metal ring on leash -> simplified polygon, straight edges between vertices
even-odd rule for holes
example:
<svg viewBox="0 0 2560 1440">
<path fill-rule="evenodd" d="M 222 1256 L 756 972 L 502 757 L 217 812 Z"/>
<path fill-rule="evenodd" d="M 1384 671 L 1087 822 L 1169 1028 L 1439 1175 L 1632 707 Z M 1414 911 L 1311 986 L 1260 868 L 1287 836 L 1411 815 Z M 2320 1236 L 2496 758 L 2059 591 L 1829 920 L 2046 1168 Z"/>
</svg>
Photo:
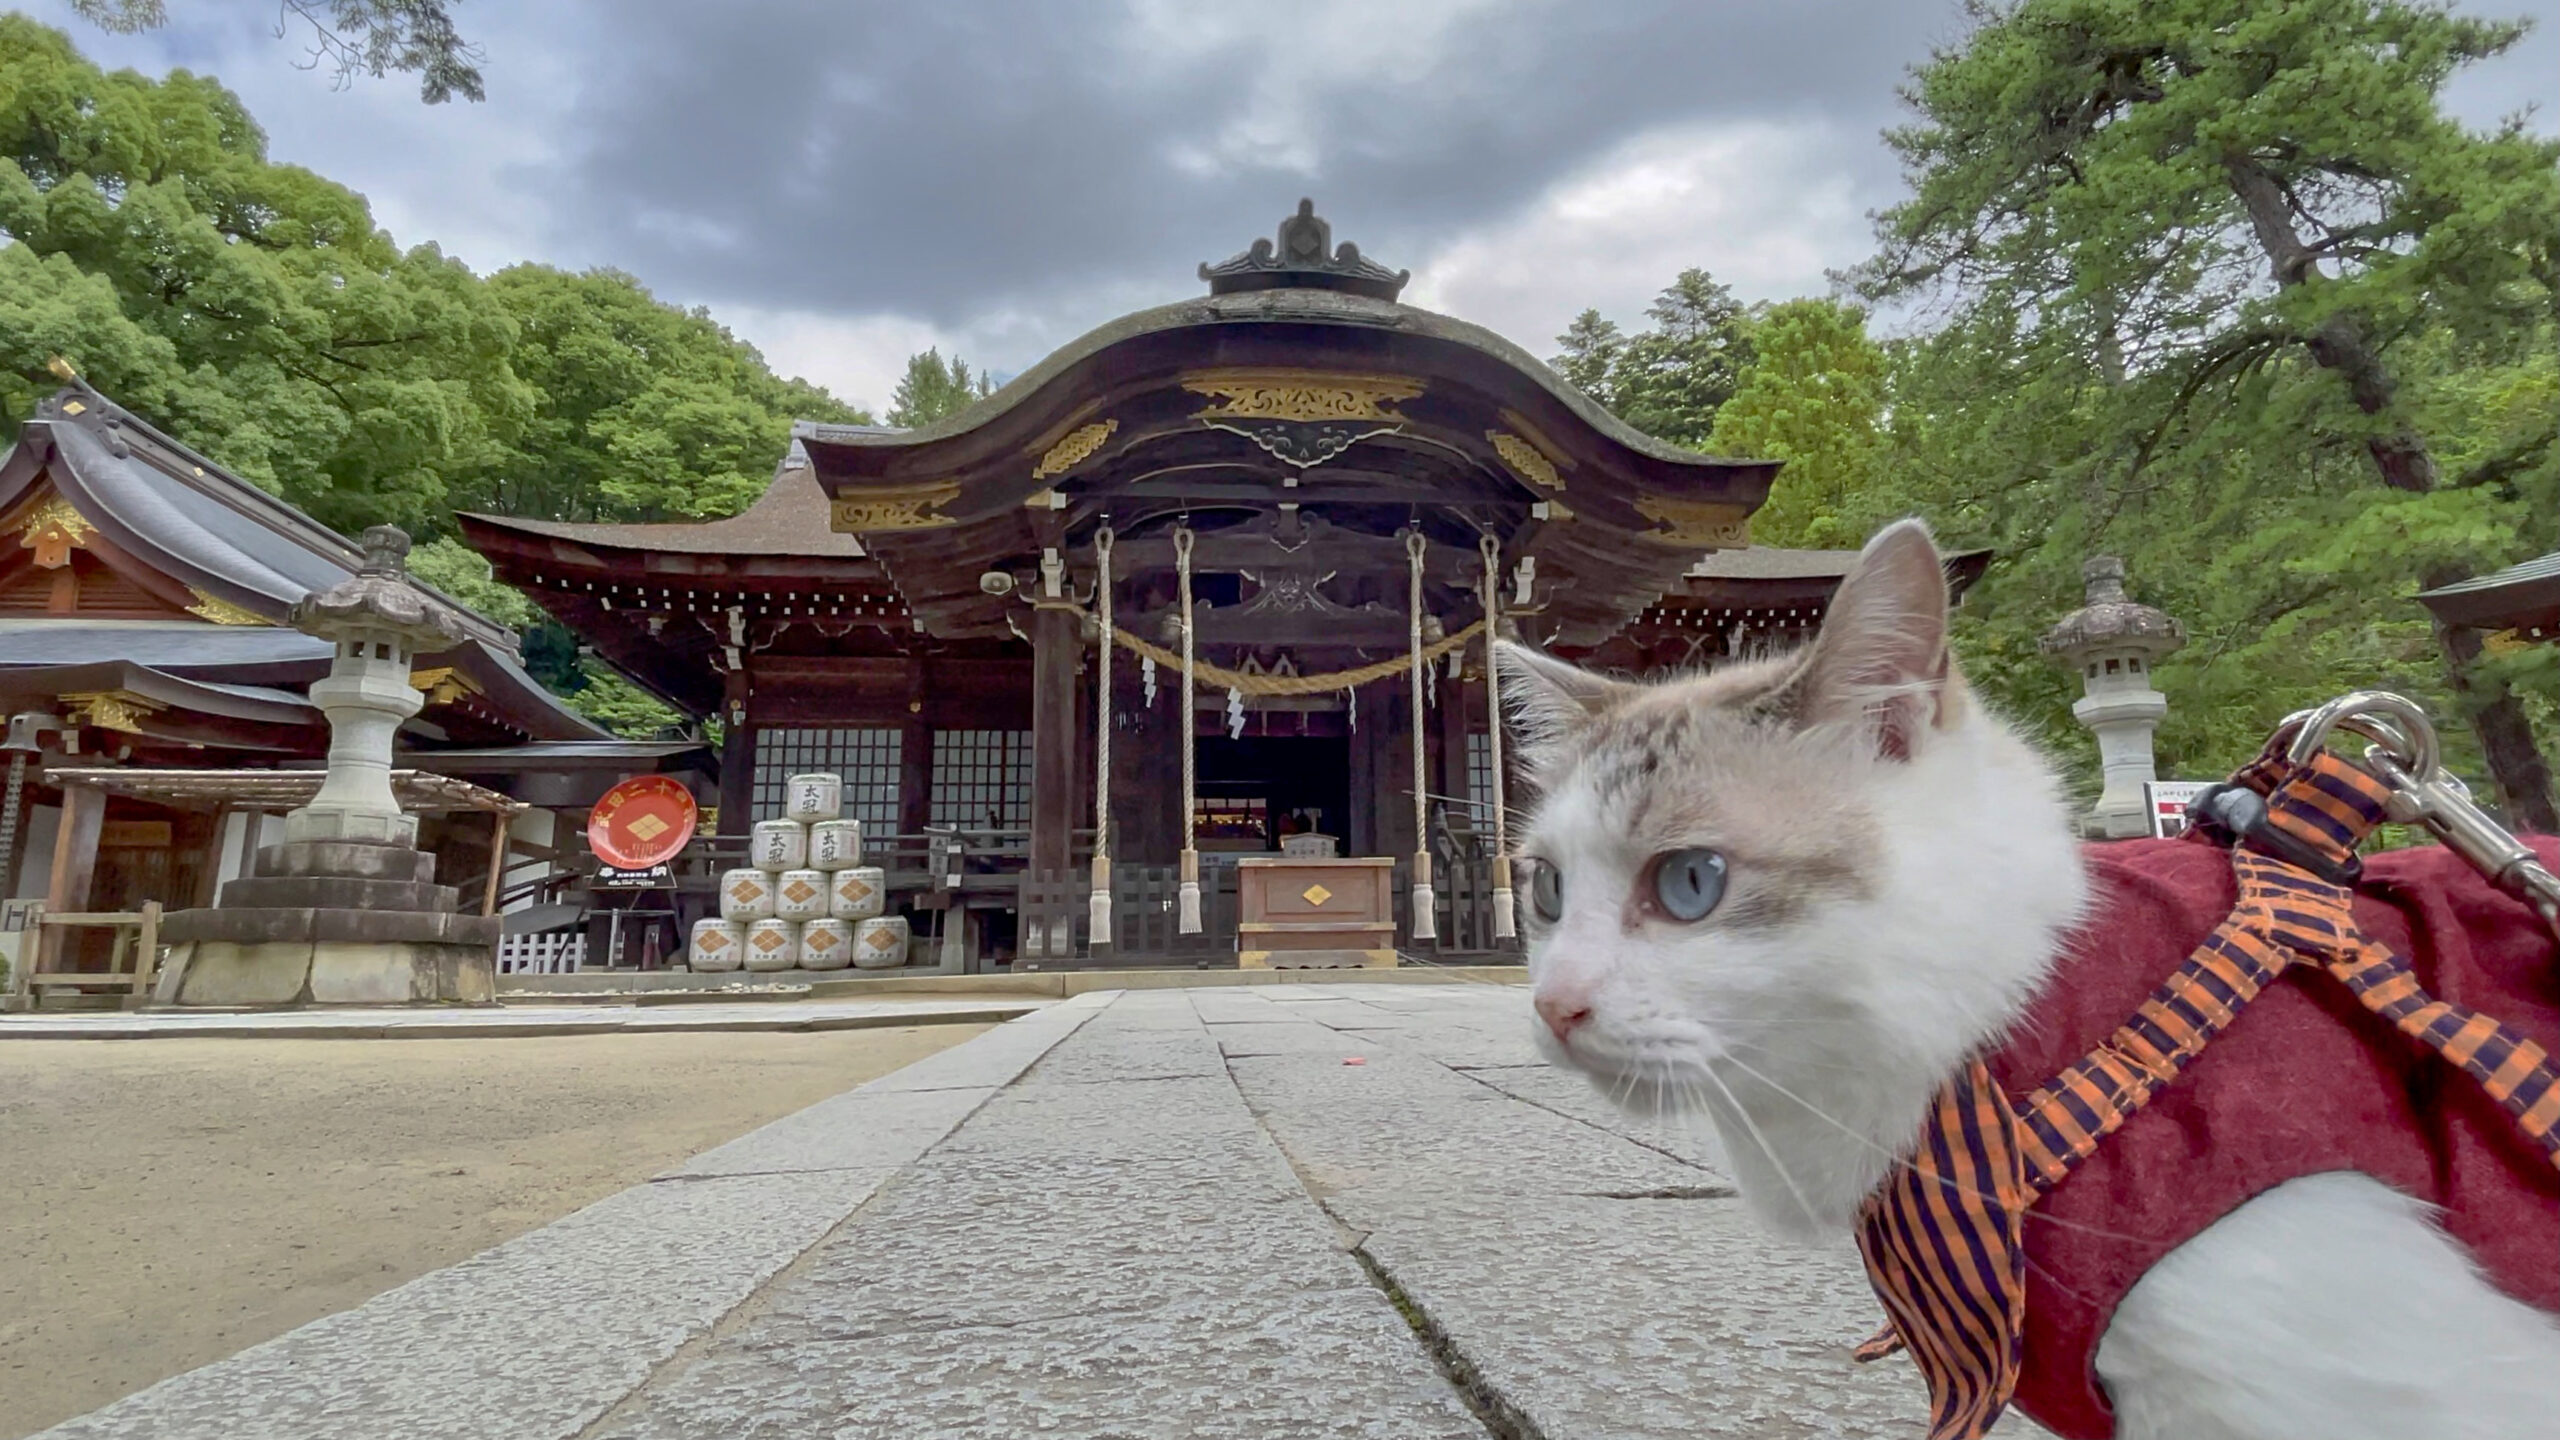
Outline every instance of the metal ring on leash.
<svg viewBox="0 0 2560 1440">
<path fill-rule="evenodd" d="M 2294 765 L 2307 764 L 2326 743 L 2333 731 L 2344 729 L 2390 747 L 2396 760 L 2415 774 L 2424 777 L 2441 769 L 2441 746 L 2435 730 L 2424 709 L 2405 697 L 2390 692 L 2358 691 L 2334 699 L 2316 708 L 2287 717 L 2285 727 L 2299 726 L 2287 754 Z"/>
<path fill-rule="evenodd" d="M 2560 934 L 2560 880 L 2534 851 L 2477 805 L 2464 782 L 2442 767 L 2440 739 L 2422 706 L 2391 692 L 2358 691 L 2286 718 L 2285 727 L 2297 727 L 2286 756 L 2296 765 L 2307 764 L 2321 752 L 2335 732 L 2344 731 L 2375 741 L 2364 752 L 2363 766 L 2391 787 L 2388 817 L 2398 823 L 2419 825 L 2486 875 L 2501 888 L 2532 907 L 2555 934 Z"/>
</svg>

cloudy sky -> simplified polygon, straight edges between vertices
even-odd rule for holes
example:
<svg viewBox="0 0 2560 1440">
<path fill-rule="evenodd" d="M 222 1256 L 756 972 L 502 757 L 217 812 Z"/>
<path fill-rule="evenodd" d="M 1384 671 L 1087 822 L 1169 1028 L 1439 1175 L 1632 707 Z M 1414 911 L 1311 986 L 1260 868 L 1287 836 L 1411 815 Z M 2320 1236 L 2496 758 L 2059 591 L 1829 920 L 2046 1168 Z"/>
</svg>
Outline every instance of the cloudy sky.
<svg viewBox="0 0 2560 1440">
<path fill-rule="evenodd" d="M 774 361 L 859 402 L 883 405 L 907 354 L 935 343 L 1005 375 L 1115 314 L 1199 292 L 1192 270 L 1268 233 L 1303 193 L 1369 256 L 1416 273 L 1406 299 L 1483 323 L 1537 350 L 1585 305 L 1629 323 L 1678 269 L 1702 264 L 1749 300 L 1822 292 L 1825 271 L 1865 255 L 1868 213 L 1897 197 L 1897 172 L 1877 133 L 1898 119 L 1894 88 L 1909 66 L 1961 33 L 1956 0 L 721 0 L 468 0 L 457 19 L 486 53 L 487 103 L 424 107 L 407 77 L 334 88 L 265 0 L 174 0 L 172 26 L 148 37 L 110 37 L 71 16 L 66 0 L 16 0 L 110 65 L 212 72 L 243 96 L 270 134 L 272 154 L 356 187 L 400 242 L 433 241 L 484 271 L 520 260 L 631 270 L 666 299 L 705 306 Z M 2465 0 L 2466 8 L 2538 19 L 2526 45 L 2461 80 L 2454 106 L 2480 124 L 2534 106 L 2537 128 L 2560 131 L 2560 0 Z"/>
</svg>

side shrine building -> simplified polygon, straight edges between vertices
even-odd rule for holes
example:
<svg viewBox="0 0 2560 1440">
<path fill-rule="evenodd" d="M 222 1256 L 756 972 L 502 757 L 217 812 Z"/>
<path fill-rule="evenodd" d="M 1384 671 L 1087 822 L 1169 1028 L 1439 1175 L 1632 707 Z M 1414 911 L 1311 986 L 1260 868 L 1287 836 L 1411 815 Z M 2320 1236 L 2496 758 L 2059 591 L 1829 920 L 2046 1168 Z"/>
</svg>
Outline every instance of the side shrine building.
<svg viewBox="0 0 2560 1440">
<path fill-rule="evenodd" d="M 1064 957 L 1103 915 L 1121 959 L 1252 950 L 1236 862 L 1275 851 L 1389 858 L 1399 934 L 1408 933 L 1416 852 L 1435 857 L 1433 942 L 1444 951 L 1489 950 L 1497 781 L 1484 675 L 1486 613 L 1503 632 L 1624 672 L 1682 668 L 1802 637 L 1817 623 L 1850 555 L 1749 548 L 1749 521 L 1779 470 L 1775 461 L 1710 458 L 1650 438 L 1610 415 L 1522 349 L 1479 327 L 1399 303 L 1407 275 L 1369 261 L 1303 203 L 1273 238 L 1200 272 L 1207 294 L 1123 317 L 1073 342 L 966 410 L 916 431 L 802 423 L 767 494 L 737 517 L 692 524 L 606 525 L 465 516 L 465 536 L 513 583 L 651 690 L 723 726 L 716 830 L 731 837 L 778 810 L 787 775 L 841 773 L 846 806 L 873 836 L 943 836 L 941 854 L 966 849 L 969 884 L 940 881 L 989 954 Z M 1176 893 L 1195 875 L 1203 917 L 1196 931 L 1176 922 Z M 1978 576 L 1987 554 L 1954 561 L 1959 586 Z M 1097 835 L 1113 862 L 1094 902 Z M 1193 683 L 1183 706 L 1186 594 Z"/>
</svg>

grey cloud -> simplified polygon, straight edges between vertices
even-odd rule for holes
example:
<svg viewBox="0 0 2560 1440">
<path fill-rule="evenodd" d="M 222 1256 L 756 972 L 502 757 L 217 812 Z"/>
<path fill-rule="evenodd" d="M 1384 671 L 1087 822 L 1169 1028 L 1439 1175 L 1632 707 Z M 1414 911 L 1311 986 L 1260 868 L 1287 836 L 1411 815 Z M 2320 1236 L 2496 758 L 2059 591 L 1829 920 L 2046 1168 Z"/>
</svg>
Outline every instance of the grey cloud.
<svg viewBox="0 0 2560 1440">
<path fill-rule="evenodd" d="M 1394 3 L 1338 12 L 1353 34 L 1291 32 L 1283 5 L 1213 12 L 1273 17 L 1169 62 L 1133 49 L 1127 8 L 1110 0 L 830 7 L 640 0 L 612 6 L 610 33 L 597 35 L 568 124 L 582 146 L 545 188 L 581 252 L 610 247 L 641 275 L 682 275 L 691 294 L 741 304 L 914 315 L 947 326 L 999 307 L 1043 308 L 1094 290 L 1187 294 L 1191 264 L 1237 250 L 1307 193 L 1366 251 L 1393 264 L 1516 210 L 1561 177 L 1629 136 L 1664 124 L 1823 115 L 1843 137 L 1867 137 L 1892 118 L 1892 89 L 1906 64 L 1956 27 L 1953 9 L 1877 0 L 1758 4 L 1633 0 L 1495 7 L 1419 42 Z M 1277 158 L 1247 154 L 1210 166 L 1186 163 L 1256 116 L 1258 87 L 1293 76 L 1303 92 Z M 1879 148 L 1857 142 L 1837 163 L 1881 195 L 1892 174 Z M 1404 76 L 1362 63 L 1335 77 L 1307 57 L 1348 47 L 1392 57 Z"/>
</svg>

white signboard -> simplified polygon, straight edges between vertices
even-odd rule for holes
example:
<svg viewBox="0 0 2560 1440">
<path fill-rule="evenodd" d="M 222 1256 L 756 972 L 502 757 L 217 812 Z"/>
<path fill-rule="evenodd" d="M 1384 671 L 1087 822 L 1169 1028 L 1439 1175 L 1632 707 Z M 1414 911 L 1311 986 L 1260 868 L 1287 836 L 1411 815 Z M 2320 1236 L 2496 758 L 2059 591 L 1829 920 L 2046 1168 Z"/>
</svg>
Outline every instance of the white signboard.
<svg viewBox="0 0 2560 1440">
<path fill-rule="evenodd" d="M 2151 834 L 2156 838 L 2174 838 L 2186 830 L 2186 807 L 2197 796 L 2210 787 L 2210 782 L 2191 781 L 2181 782 L 2154 781 L 2143 784 Z"/>
</svg>

